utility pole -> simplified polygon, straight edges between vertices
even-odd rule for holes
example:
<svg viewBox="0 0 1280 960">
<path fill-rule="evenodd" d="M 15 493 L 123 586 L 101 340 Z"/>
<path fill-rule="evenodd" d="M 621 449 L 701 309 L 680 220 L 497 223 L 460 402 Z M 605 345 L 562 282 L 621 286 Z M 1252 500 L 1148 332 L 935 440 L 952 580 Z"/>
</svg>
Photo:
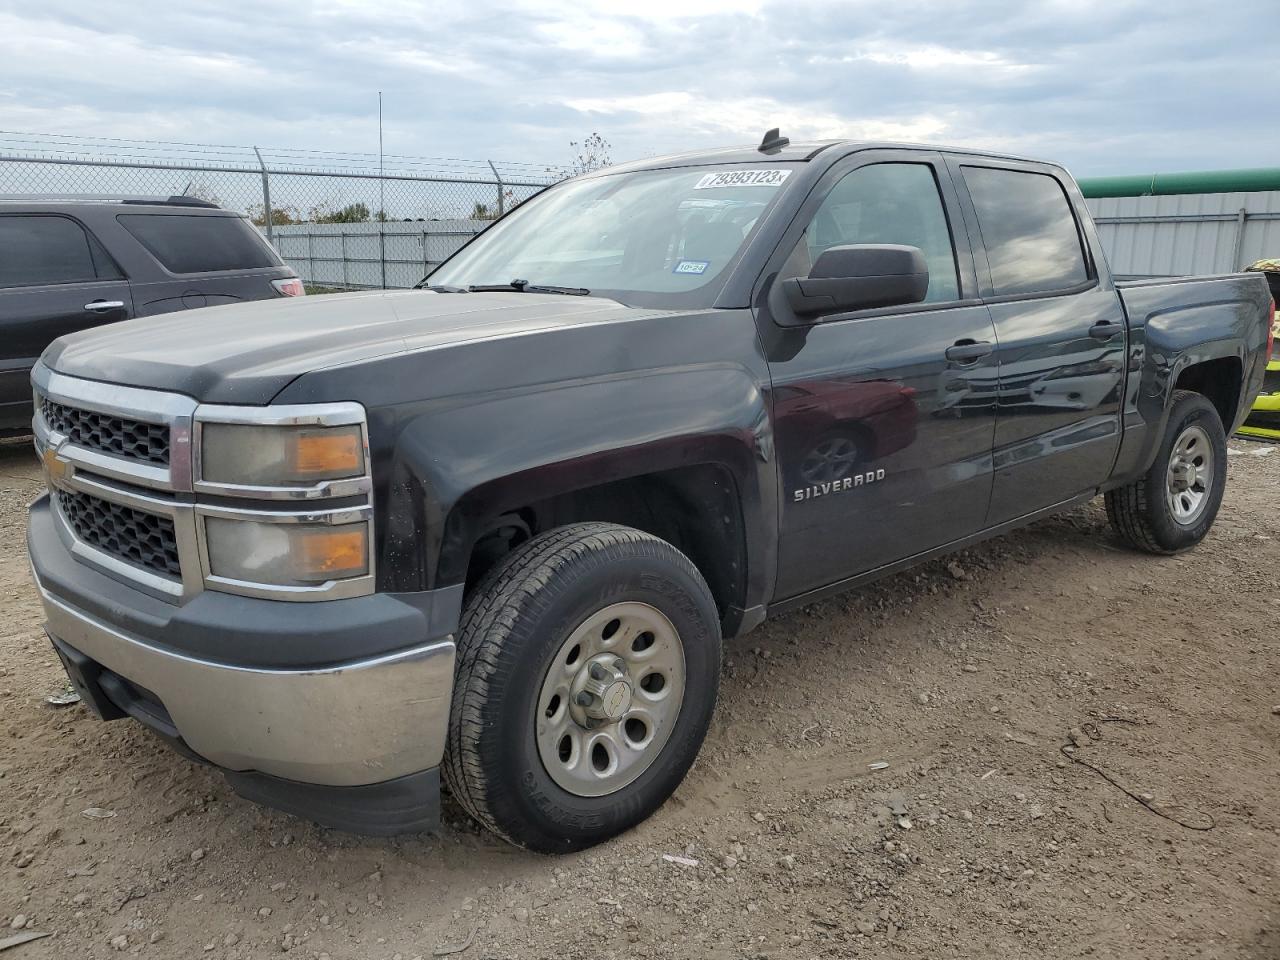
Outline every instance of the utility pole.
<svg viewBox="0 0 1280 960">
<path fill-rule="evenodd" d="M 378 131 L 379 153 L 379 210 L 378 215 L 381 276 L 381 288 L 386 290 L 385 224 L 386 220 L 385 199 L 385 183 L 383 141 L 382 92 L 378 91 Z"/>
</svg>

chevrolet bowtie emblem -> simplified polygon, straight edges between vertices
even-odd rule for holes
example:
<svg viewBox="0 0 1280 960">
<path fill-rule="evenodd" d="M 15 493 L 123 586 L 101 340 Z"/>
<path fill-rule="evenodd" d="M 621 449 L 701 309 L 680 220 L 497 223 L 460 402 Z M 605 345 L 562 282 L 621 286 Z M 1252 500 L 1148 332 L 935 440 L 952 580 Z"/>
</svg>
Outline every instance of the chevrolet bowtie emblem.
<svg viewBox="0 0 1280 960">
<path fill-rule="evenodd" d="M 54 448 L 46 448 L 43 452 L 42 458 L 45 469 L 50 480 L 61 479 L 67 475 L 69 465 L 67 460 L 60 457 Z"/>
</svg>

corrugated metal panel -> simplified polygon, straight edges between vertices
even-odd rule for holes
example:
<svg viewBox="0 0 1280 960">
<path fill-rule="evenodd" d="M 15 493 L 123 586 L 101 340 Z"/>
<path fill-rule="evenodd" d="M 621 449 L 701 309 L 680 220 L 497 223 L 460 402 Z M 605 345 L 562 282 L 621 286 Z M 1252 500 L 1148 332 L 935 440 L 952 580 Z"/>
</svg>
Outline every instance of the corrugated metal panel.
<svg viewBox="0 0 1280 960">
<path fill-rule="evenodd" d="M 1236 271 L 1261 258 L 1280 256 L 1280 191 L 1097 198 L 1086 201 L 1098 224 L 1100 238 L 1113 272 L 1125 276 L 1188 275 Z M 1239 233 L 1240 210 L 1245 210 L 1243 238 Z"/>
</svg>

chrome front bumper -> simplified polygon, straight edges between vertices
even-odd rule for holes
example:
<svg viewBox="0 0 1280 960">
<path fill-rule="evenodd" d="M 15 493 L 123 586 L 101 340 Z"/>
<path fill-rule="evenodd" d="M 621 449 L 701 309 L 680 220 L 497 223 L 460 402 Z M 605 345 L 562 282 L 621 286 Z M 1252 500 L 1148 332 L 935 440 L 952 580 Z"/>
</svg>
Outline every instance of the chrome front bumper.
<svg viewBox="0 0 1280 960">
<path fill-rule="evenodd" d="M 311 784 L 351 786 L 377 783 L 438 767 L 443 754 L 453 681 L 454 642 L 447 637 L 376 657 L 309 669 L 278 669 L 222 664 L 161 648 L 98 619 L 48 590 L 33 566 L 51 634 L 110 671 L 154 694 L 163 704 L 184 743 L 203 758 L 232 771 L 252 771 Z"/>
</svg>

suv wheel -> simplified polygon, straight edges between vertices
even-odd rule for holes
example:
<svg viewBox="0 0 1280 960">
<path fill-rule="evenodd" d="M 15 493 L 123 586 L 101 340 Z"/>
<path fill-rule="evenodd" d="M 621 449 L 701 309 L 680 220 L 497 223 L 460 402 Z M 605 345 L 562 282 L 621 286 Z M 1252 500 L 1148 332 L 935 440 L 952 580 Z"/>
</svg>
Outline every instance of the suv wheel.
<svg viewBox="0 0 1280 960">
<path fill-rule="evenodd" d="M 719 682 L 720 639 L 717 609 L 704 580 L 690 561 L 669 543 L 639 531 L 611 524 L 591 523 L 562 527 L 535 538 L 510 554 L 489 573 L 466 604 L 458 639 L 458 663 L 443 774 L 450 791 L 476 820 L 513 843 L 543 852 L 569 852 L 603 841 L 645 819 L 672 794 L 695 759 L 710 722 Z"/>
<path fill-rule="evenodd" d="M 1203 395 L 1188 391 L 1175 391 L 1165 438 L 1147 475 L 1131 484 L 1105 493 L 1106 506 L 1111 525 L 1133 546 L 1152 553 L 1171 554 L 1193 547 L 1205 537 L 1217 516 L 1225 488 L 1227 465 L 1225 432 L 1216 408 Z"/>
</svg>

